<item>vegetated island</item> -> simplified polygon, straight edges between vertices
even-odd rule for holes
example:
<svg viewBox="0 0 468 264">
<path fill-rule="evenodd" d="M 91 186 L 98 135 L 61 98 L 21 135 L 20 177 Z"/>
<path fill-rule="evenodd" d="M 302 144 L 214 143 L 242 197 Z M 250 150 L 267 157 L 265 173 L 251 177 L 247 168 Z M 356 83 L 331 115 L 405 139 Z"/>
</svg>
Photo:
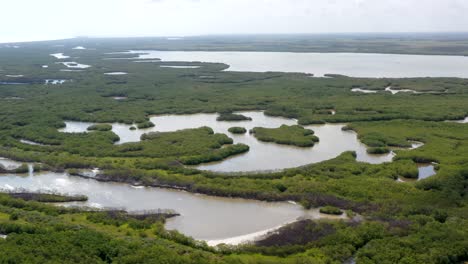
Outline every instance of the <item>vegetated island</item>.
<svg viewBox="0 0 468 264">
<path fill-rule="evenodd" d="M 233 140 L 224 134 L 214 133 L 213 129 L 206 127 L 201 128 L 180 130 L 175 132 L 155 132 L 144 134 L 140 137 L 145 144 L 135 143 L 131 143 L 121 146 L 120 153 L 127 156 L 142 157 L 166 157 L 173 156 L 179 162 L 186 165 L 196 165 L 208 162 L 220 161 L 231 156 L 243 153 L 249 151 L 249 146 L 242 144 L 234 144 Z"/>
<path fill-rule="evenodd" d="M 151 128 L 155 126 L 155 124 L 150 121 L 146 121 L 148 122 L 145 122 L 137 124 L 138 129 L 142 129 Z"/>
<path fill-rule="evenodd" d="M 367 153 L 370 154 L 378 154 L 376 155 L 383 154 L 387 154 L 391 152 L 390 148 L 386 147 L 371 147 L 367 149 Z"/>
<path fill-rule="evenodd" d="M 250 132 L 259 140 L 265 142 L 273 142 L 279 144 L 288 145 L 292 145 L 300 147 L 312 147 L 315 143 L 319 142 L 319 138 L 314 135 L 314 131 L 310 130 L 298 125 L 289 126 L 283 125 L 278 128 L 267 128 L 257 127 L 253 128 Z"/>
<path fill-rule="evenodd" d="M 108 131 L 112 130 L 112 125 L 106 124 L 94 124 L 96 125 L 92 125 L 87 128 L 88 131 Z"/>
<path fill-rule="evenodd" d="M 232 127 L 228 129 L 229 132 L 235 134 L 245 134 L 247 131 L 247 129 L 243 127 Z"/>
<path fill-rule="evenodd" d="M 326 206 L 319 209 L 320 213 L 324 214 L 333 215 L 342 215 L 343 213 L 339 208 L 332 206 Z"/>
<path fill-rule="evenodd" d="M 251 118 L 240 114 L 226 113 L 221 113 L 217 119 L 217 121 L 250 121 L 253 119 Z"/>
</svg>

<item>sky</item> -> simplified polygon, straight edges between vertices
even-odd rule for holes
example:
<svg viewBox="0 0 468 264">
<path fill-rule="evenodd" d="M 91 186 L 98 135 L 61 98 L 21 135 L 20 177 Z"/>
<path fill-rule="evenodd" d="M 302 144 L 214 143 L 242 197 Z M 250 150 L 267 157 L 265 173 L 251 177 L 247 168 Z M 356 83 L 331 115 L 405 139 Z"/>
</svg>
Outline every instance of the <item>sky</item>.
<svg viewBox="0 0 468 264">
<path fill-rule="evenodd" d="M 443 32 L 447 31 L 468 32 L 468 0 L 0 0 L 0 42 L 12 42 L 68 38 L 78 36 L 118 37 L 151 36 L 180 36 L 226 34 L 340 33 L 371 32 Z"/>
</svg>

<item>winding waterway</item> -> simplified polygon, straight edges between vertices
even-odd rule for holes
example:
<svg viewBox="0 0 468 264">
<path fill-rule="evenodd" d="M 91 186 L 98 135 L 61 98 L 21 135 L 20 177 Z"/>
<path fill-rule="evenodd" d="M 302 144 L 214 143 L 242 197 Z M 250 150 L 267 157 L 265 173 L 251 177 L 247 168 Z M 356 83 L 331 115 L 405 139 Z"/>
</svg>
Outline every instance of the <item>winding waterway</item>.
<svg viewBox="0 0 468 264">
<path fill-rule="evenodd" d="M 112 131 L 120 137 L 118 144 L 130 142 L 139 142 L 142 134 L 152 132 L 168 132 L 205 126 L 211 127 L 217 133 L 223 133 L 234 139 L 234 143 L 247 144 L 250 148 L 249 152 L 229 158 L 220 162 L 205 164 L 197 167 L 198 169 L 222 172 L 256 171 L 277 170 L 296 167 L 328 160 L 336 157 L 346 151 L 356 151 L 358 161 L 376 164 L 393 161 L 394 153 L 379 155 L 372 155 L 367 153 L 366 146 L 359 141 L 355 132 L 342 130 L 344 124 L 336 124 L 314 125 L 305 127 L 313 130 L 320 140 L 315 146 L 306 148 L 268 143 L 259 141 L 252 135 L 248 133 L 242 135 L 232 134 L 228 132 L 229 127 L 240 126 L 249 130 L 255 127 L 277 128 L 284 124 L 289 125 L 297 125 L 297 120 L 279 117 L 266 116 L 262 111 L 252 112 L 239 112 L 244 115 L 252 118 L 252 121 L 230 122 L 217 121 L 218 114 L 169 115 L 155 116 L 149 118 L 156 126 L 148 129 L 130 130 L 131 125 L 113 123 Z M 85 132 L 92 123 L 78 122 L 66 122 L 66 127 L 59 131 L 71 133 Z"/>
<path fill-rule="evenodd" d="M 307 210 L 293 203 L 281 202 L 265 202 L 243 199 L 223 198 L 190 193 L 182 191 L 148 187 L 138 187 L 117 183 L 99 182 L 94 180 L 71 176 L 64 173 L 31 173 L 27 175 L 20 175 L 12 174 L 0 175 L 0 189 L 7 190 L 12 190 L 20 188 L 30 191 L 56 191 L 61 193 L 86 195 L 90 199 L 86 202 L 76 202 L 69 205 L 91 206 L 101 208 L 116 208 L 134 211 L 160 209 L 172 209 L 182 215 L 167 220 L 166 227 L 170 229 L 174 229 L 197 239 L 210 241 L 214 244 L 225 242 L 235 244 L 249 240 L 283 224 L 292 222 L 300 218 L 310 218 L 315 219 L 329 217 L 319 213 L 317 209 Z"/>
</svg>

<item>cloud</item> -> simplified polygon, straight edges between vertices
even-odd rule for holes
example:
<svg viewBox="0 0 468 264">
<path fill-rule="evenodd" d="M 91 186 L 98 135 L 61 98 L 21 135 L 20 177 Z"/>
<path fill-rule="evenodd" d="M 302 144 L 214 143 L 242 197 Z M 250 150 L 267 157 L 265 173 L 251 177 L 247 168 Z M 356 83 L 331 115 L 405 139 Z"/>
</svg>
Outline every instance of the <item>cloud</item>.
<svg viewBox="0 0 468 264">
<path fill-rule="evenodd" d="M 258 33 L 304 33 L 349 32 L 454 31 L 468 31 L 468 1 L 464 0 L 98 0 L 65 1 L 61 0 L 2 0 L 2 10 L 10 10 L 0 15 L 0 41 L 29 38 L 67 37 L 77 35 L 104 36 L 144 36 Z"/>
</svg>

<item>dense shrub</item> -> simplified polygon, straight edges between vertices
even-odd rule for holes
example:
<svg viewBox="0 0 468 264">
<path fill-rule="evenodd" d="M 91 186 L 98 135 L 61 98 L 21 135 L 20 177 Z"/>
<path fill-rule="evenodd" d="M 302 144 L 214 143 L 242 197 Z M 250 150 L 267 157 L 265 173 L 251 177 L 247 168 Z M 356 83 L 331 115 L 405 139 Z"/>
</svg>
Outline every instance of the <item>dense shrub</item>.
<svg viewBox="0 0 468 264">
<path fill-rule="evenodd" d="M 112 130 L 112 125 L 106 124 L 94 124 L 96 125 L 92 125 L 87 128 L 88 131 L 108 131 Z"/>
<path fill-rule="evenodd" d="M 319 141 L 318 137 L 314 136 L 314 132 L 312 130 L 306 129 L 301 126 L 296 125 L 294 126 L 289 126 L 283 125 L 279 128 L 263 128 L 257 127 L 251 130 L 251 131 L 258 140 L 266 142 L 274 142 L 278 144 L 293 145 L 301 147 L 312 147 L 315 143 Z"/>
<path fill-rule="evenodd" d="M 226 113 L 222 113 L 217 117 L 217 121 L 250 121 L 253 119 L 251 118 L 240 114 Z"/>
<path fill-rule="evenodd" d="M 235 134 L 244 134 L 248 131 L 245 128 L 241 127 L 232 127 L 228 129 L 229 132 Z"/>
</svg>

